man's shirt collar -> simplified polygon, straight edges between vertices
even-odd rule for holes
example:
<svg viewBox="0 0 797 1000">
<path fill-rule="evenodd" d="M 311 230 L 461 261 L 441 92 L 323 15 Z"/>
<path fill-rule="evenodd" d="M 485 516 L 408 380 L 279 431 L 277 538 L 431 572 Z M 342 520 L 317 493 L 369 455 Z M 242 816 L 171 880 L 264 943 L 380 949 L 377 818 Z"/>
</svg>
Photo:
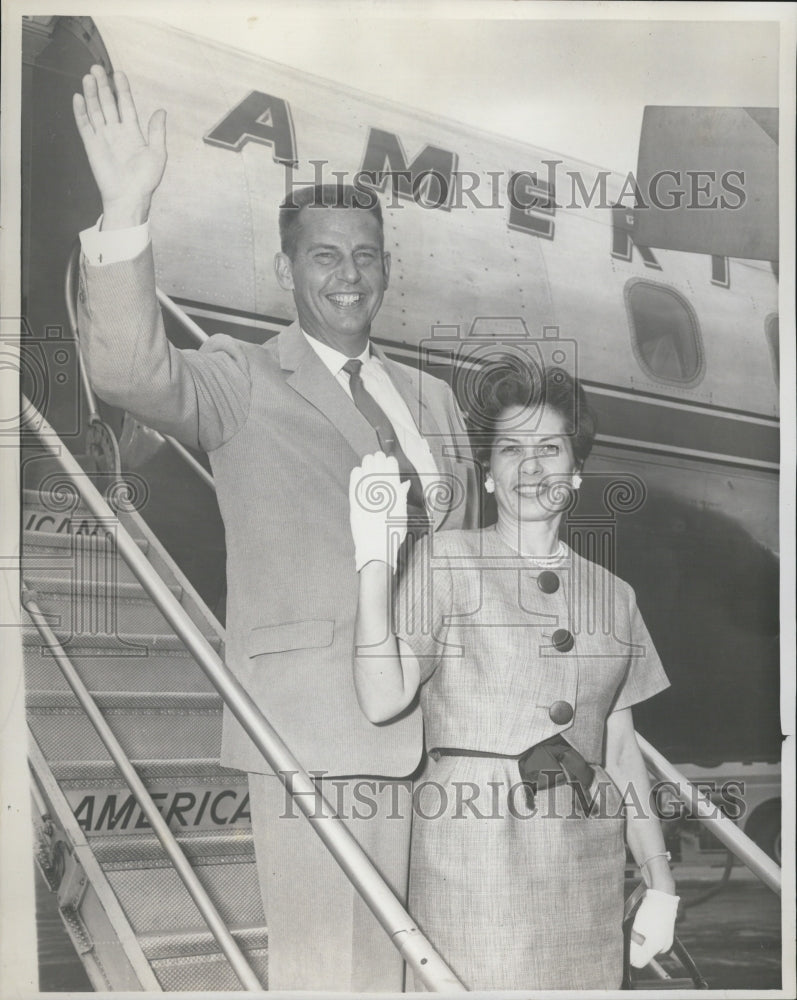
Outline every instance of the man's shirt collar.
<svg viewBox="0 0 797 1000">
<path fill-rule="evenodd" d="M 339 375 L 344 365 L 349 360 L 348 356 L 302 331 L 303 335 L 324 364 L 335 377 Z M 368 361 L 370 354 L 370 343 L 357 358 L 364 364 Z"/>
</svg>

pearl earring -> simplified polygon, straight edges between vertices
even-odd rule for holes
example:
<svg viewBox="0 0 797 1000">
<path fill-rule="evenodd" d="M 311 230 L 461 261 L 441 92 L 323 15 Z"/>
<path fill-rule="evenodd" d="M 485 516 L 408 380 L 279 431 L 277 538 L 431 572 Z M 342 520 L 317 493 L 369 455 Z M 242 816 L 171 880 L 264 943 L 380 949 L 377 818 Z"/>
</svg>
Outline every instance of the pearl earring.
<svg viewBox="0 0 797 1000">
<path fill-rule="evenodd" d="M 484 485 L 485 491 L 489 494 L 493 494 L 495 491 L 495 484 L 494 480 L 492 476 L 488 474 L 485 480 Z"/>
<path fill-rule="evenodd" d="M 582 484 L 582 478 L 579 474 L 575 474 L 572 478 L 571 482 L 573 489 L 578 490 Z"/>
</svg>

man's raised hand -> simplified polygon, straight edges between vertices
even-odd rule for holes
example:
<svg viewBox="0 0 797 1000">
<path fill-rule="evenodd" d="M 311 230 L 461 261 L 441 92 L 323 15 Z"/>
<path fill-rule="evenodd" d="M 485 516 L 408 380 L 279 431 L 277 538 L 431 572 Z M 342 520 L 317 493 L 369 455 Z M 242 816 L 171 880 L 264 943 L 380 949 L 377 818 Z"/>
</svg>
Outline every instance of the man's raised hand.
<svg viewBox="0 0 797 1000">
<path fill-rule="evenodd" d="M 127 78 L 123 72 L 116 72 L 113 77 L 119 99 L 115 98 L 105 70 L 96 64 L 83 79 L 83 93 L 73 96 L 74 116 L 102 199 L 103 211 L 103 229 L 123 228 L 140 224 L 148 217 L 151 198 L 163 175 L 167 158 L 165 138 L 165 110 L 155 110 L 148 124 L 147 137 L 143 135 Z"/>
</svg>

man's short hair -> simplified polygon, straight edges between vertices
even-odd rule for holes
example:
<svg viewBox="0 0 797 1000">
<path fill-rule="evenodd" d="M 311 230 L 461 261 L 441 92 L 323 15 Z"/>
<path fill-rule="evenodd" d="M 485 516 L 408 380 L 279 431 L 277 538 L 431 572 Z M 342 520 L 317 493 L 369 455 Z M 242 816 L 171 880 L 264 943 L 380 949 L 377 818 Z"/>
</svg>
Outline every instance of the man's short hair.
<svg viewBox="0 0 797 1000">
<path fill-rule="evenodd" d="M 380 243 L 383 239 L 383 220 L 380 202 L 375 192 L 345 184 L 323 184 L 312 186 L 303 186 L 286 196 L 279 209 L 279 227 L 281 247 L 282 252 L 292 259 L 295 252 L 297 231 L 303 209 L 328 208 L 357 209 L 370 212 L 376 219 L 379 225 Z"/>
</svg>

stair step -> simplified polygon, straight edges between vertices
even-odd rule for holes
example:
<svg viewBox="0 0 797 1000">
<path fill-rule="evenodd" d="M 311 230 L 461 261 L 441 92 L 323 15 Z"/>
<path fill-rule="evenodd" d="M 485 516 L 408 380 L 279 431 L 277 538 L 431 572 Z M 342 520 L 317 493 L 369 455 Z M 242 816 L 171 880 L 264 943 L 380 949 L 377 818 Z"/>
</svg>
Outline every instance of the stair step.
<svg viewBox="0 0 797 1000">
<path fill-rule="evenodd" d="M 170 931 L 177 927 L 190 931 L 204 932 L 206 928 L 203 918 L 175 870 L 168 867 L 150 867 L 106 870 L 107 877 L 117 897 L 126 901 L 127 916 L 136 934 L 156 934 Z M 265 920 L 256 867 L 253 860 L 219 864 L 199 864 L 194 868 L 197 876 L 216 907 L 225 923 L 249 926 L 264 926 Z M 167 899 L 170 905 L 163 906 Z"/>
<path fill-rule="evenodd" d="M 219 947 L 209 930 L 205 931 L 174 930 L 168 933 L 142 934 L 139 939 L 143 951 L 150 960 L 156 960 L 179 956 L 218 954 Z M 265 950 L 269 941 L 266 926 L 252 927 L 242 927 L 232 926 L 230 930 L 238 945 L 246 952 Z"/>
<path fill-rule="evenodd" d="M 185 646 L 181 639 L 173 633 L 118 633 L 114 635 L 101 634 L 81 636 L 78 642 L 69 631 L 53 628 L 52 630 L 60 643 L 72 654 L 90 656 L 92 650 L 96 650 L 98 656 L 111 656 L 126 648 L 131 651 L 130 655 L 136 657 L 153 656 L 175 652 L 185 652 Z M 27 625 L 23 630 L 23 646 L 42 646 L 42 637 L 35 625 Z M 206 640 L 218 653 L 223 648 L 223 640 L 215 634 L 205 635 Z M 138 652 L 142 649 L 146 650 L 145 655 Z"/>
<path fill-rule="evenodd" d="M 218 759 L 221 745 L 221 709 L 214 707 L 184 710 L 177 708 L 160 709 L 142 708 L 131 714 L 127 709 L 110 708 L 104 714 L 110 727 L 129 758 L 170 759 L 178 755 Z M 29 726 L 47 761 L 70 759 L 88 761 L 107 759 L 109 756 L 89 719 L 80 708 L 32 708 L 28 709 Z"/>
<path fill-rule="evenodd" d="M 152 968 L 164 991 L 209 991 L 218 992 L 239 991 L 243 988 L 223 954 L 215 955 L 198 955 L 178 959 L 152 960 Z M 249 964 L 265 990 L 267 986 L 268 965 L 266 948 L 244 952 Z"/>
<path fill-rule="evenodd" d="M 22 527 L 24 531 L 42 531 L 59 534 L 102 534 L 116 523 L 116 518 L 112 517 L 107 521 L 97 518 L 85 504 L 79 496 L 75 497 L 71 491 L 62 494 L 25 488 L 21 494 L 22 518 Z M 131 523 L 132 533 L 136 534 L 135 525 Z"/>
<path fill-rule="evenodd" d="M 238 861 L 254 861 L 253 837 L 247 828 L 219 827 L 199 832 L 184 833 L 178 830 L 173 831 L 184 854 L 193 862 L 216 861 L 220 859 L 234 859 Z M 161 843 L 154 834 L 101 835 L 97 834 L 91 838 L 92 849 L 97 860 L 106 867 L 134 862 L 139 865 L 171 864 Z"/>
<path fill-rule="evenodd" d="M 78 597 L 91 597 L 97 594 L 106 599 L 135 600 L 147 602 L 151 602 L 152 598 L 139 582 L 123 582 L 113 585 L 90 578 L 78 581 L 66 581 L 56 577 L 44 577 L 37 583 L 36 592 L 57 595 L 74 595 Z M 182 588 L 174 583 L 167 586 L 172 594 L 179 599 L 182 595 Z"/>
<path fill-rule="evenodd" d="M 23 531 L 21 558 L 23 577 L 32 587 L 42 577 L 70 580 L 80 578 L 90 571 L 94 578 L 108 581 L 137 582 L 137 577 L 117 551 L 114 536 L 110 533 L 104 535 L 70 534 L 56 534 L 51 531 Z M 150 544 L 142 538 L 136 542 L 145 555 Z"/>
<path fill-rule="evenodd" d="M 151 633 L 161 634 L 170 631 L 169 623 L 140 584 L 119 582 L 112 586 L 92 581 L 82 582 L 60 579 L 46 578 L 37 580 L 35 590 L 39 605 L 51 624 L 60 628 L 67 628 L 71 625 L 76 634 L 102 634 L 111 635 L 118 632 Z M 182 588 L 170 584 L 169 589 L 178 600 L 182 597 Z M 22 623 L 32 623 L 26 611 L 22 608 Z"/>
<path fill-rule="evenodd" d="M 182 691 L 193 693 L 214 691 L 213 685 L 176 636 L 130 636 L 115 646 L 85 646 L 81 636 L 81 645 L 77 646 L 67 640 L 66 651 L 70 660 L 90 692 L 130 691 L 159 692 Z M 23 637 L 25 648 L 25 676 L 27 692 L 69 690 L 67 682 L 56 660 L 36 629 L 27 629 Z M 221 640 L 215 636 L 207 637 L 217 652 L 221 652 Z"/>
<path fill-rule="evenodd" d="M 128 713 L 141 711 L 146 712 L 162 711 L 169 713 L 176 711 L 187 712 L 198 710 L 205 712 L 211 709 L 221 711 L 223 704 L 221 697 L 214 692 L 161 691 L 156 693 L 143 691 L 104 691 L 94 693 L 94 701 L 102 711 L 117 710 Z M 71 690 L 59 690 L 26 692 L 26 703 L 30 711 L 51 709 L 79 709 L 80 703 Z"/>
<path fill-rule="evenodd" d="M 246 773 L 220 765 L 218 756 L 205 758 L 199 756 L 187 759 L 176 758 L 164 760 L 140 759 L 131 758 L 131 763 L 145 782 L 159 778 L 200 779 L 211 781 L 223 780 L 227 783 L 246 782 Z M 111 759 L 85 760 L 63 759 L 49 763 L 53 775 L 64 788 L 91 782 L 112 782 L 118 785 L 123 778 Z"/>
<path fill-rule="evenodd" d="M 115 538 L 113 531 L 99 532 L 95 534 L 83 533 L 71 534 L 67 532 L 57 533 L 50 530 L 22 530 L 23 549 L 38 551 L 43 548 L 49 548 L 70 551 L 77 547 L 83 547 L 90 548 L 95 547 L 116 549 Z M 137 538 L 136 543 L 145 554 L 149 548 L 149 540 L 142 538 Z"/>
</svg>

